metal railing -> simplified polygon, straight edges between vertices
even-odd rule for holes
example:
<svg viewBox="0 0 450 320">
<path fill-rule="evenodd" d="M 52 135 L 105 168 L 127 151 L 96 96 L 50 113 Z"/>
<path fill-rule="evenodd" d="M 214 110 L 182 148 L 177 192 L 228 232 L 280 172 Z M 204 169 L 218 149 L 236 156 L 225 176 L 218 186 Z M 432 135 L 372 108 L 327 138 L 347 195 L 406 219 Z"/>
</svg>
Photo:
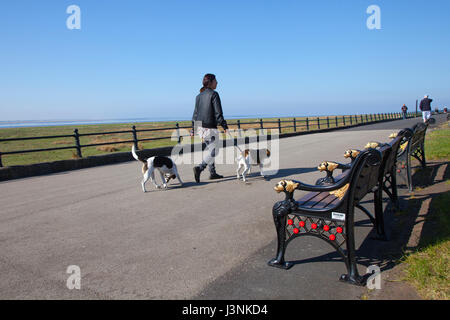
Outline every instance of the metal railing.
<svg viewBox="0 0 450 320">
<path fill-rule="evenodd" d="M 91 133 L 79 133 L 78 129 L 75 129 L 73 134 L 69 135 L 44 136 L 34 137 L 16 138 L 0 139 L 0 143 L 7 142 L 45 139 L 74 138 L 74 145 L 70 146 L 38 149 L 19 150 L 4 152 L 0 152 L 0 167 L 2 167 L 2 156 L 9 155 L 62 150 L 75 149 L 78 159 L 83 157 L 82 148 L 110 145 L 128 143 L 133 143 L 137 149 L 138 142 L 170 139 L 174 136 L 167 136 L 148 138 L 138 138 L 138 134 L 144 132 L 152 132 L 172 130 L 176 130 L 178 142 L 181 142 L 183 137 L 180 133 L 180 129 L 193 129 L 193 123 L 189 126 L 181 126 L 177 122 L 174 127 L 167 127 L 147 129 L 138 129 L 133 125 L 131 130 L 105 132 Z M 352 126 L 358 124 L 365 124 L 388 120 L 402 119 L 402 113 L 380 113 L 376 114 L 346 115 L 340 116 L 314 117 L 298 118 L 294 117 L 288 120 L 268 120 L 260 119 L 256 121 L 247 122 L 239 120 L 231 120 L 227 122 L 230 128 L 235 127 L 239 130 L 246 129 L 278 129 L 280 134 L 287 129 L 292 129 L 293 132 L 310 131 L 317 131 L 317 130 Z M 128 140 L 89 144 L 80 144 L 80 137 L 104 135 L 112 135 L 114 134 L 130 134 L 133 140 Z M 416 117 L 417 113 L 408 113 L 407 118 Z M 289 123 L 292 125 L 283 125 Z"/>
</svg>

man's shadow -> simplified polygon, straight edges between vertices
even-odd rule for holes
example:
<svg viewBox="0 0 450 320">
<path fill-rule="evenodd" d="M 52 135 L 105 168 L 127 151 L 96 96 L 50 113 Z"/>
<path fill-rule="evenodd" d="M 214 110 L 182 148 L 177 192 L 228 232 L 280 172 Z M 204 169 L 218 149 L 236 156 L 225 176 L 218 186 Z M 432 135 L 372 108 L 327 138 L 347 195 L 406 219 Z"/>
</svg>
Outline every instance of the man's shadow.
<svg viewBox="0 0 450 320">
<path fill-rule="evenodd" d="M 279 169 L 275 174 L 271 175 L 266 175 L 265 178 L 268 182 L 269 181 L 273 179 L 278 179 L 288 177 L 294 175 L 298 175 L 311 172 L 318 172 L 317 167 L 313 167 L 311 168 L 289 168 Z M 262 176 L 258 170 L 256 173 L 252 172 L 253 173 L 249 176 L 251 177 L 254 175 L 258 176 Z"/>
</svg>

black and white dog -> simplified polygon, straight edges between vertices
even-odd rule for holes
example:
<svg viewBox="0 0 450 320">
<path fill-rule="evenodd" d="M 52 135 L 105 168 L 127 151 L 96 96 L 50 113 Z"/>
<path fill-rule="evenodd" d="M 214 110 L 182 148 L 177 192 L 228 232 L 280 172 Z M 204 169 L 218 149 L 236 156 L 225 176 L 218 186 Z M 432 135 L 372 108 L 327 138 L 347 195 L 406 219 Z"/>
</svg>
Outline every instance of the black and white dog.
<svg viewBox="0 0 450 320">
<path fill-rule="evenodd" d="M 135 159 L 144 163 L 142 170 L 144 176 L 141 183 L 143 192 L 146 192 L 145 183 L 150 179 L 157 189 L 162 187 L 156 183 L 154 173 L 155 170 L 158 170 L 161 176 L 163 183 L 163 187 L 167 189 L 167 183 L 172 179 L 177 178 L 182 186 L 183 184 L 178 173 L 177 168 L 175 164 L 171 158 L 163 156 L 154 156 L 147 159 L 142 158 L 137 155 L 136 150 L 133 144 L 132 150 L 132 154 Z"/>
</svg>

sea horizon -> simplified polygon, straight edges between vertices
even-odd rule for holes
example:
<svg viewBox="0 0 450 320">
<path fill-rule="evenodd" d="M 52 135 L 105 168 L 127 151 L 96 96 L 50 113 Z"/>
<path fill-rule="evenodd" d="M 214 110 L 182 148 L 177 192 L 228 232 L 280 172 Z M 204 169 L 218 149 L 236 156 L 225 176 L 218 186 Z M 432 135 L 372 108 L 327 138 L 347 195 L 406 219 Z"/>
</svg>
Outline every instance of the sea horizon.
<svg viewBox="0 0 450 320">
<path fill-rule="evenodd" d="M 84 125 L 109 124 L 139 123 L 151 122 L 184 121 L 190 121 L 191 117 L 181 117 L 176 119 L 172 117 L 149 117 L 147 118 L 131 118 L 109 119 L 58 119 L 36 120 L 4 120 L 0 121 L 0 128 L 40 127 L 53 126 L 61 126 Z M 294 117 L 292 116 L 268 115 L 232 115 L 224 117 L 231 120 L 235 119 L 276 118 Z M 301 117 L 300 115 L 295 117 Z"/>
</svg>

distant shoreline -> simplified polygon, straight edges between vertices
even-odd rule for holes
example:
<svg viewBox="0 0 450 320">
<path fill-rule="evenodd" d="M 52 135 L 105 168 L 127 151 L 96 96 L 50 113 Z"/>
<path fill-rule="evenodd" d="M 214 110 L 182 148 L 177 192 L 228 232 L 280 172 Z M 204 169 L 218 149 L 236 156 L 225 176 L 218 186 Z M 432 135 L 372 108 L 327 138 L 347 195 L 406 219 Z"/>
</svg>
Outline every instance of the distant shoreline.
<svg viewBox="0 0 450 320">
<path fill-rule="evenodd" d="M 162 118 L 141 118 L 119 119 L 76 120 L 16 120 L 0 121 L 0 129 L 5 128 L 39 127 L 56 126 L 90 125 L 107 124 L 122 124 L 135 123 L 158 122 L 174 122 L 191 121 L 190 118 L 179 119 L 169 118 L 170 117 L 165 118 L 161 117 Z M 288 118 L 283 116 L 255 115 L 239 115 L 235 116 L 227 116 L 226 119 L 246 119 L 269 118 Z"/>
</svg>

